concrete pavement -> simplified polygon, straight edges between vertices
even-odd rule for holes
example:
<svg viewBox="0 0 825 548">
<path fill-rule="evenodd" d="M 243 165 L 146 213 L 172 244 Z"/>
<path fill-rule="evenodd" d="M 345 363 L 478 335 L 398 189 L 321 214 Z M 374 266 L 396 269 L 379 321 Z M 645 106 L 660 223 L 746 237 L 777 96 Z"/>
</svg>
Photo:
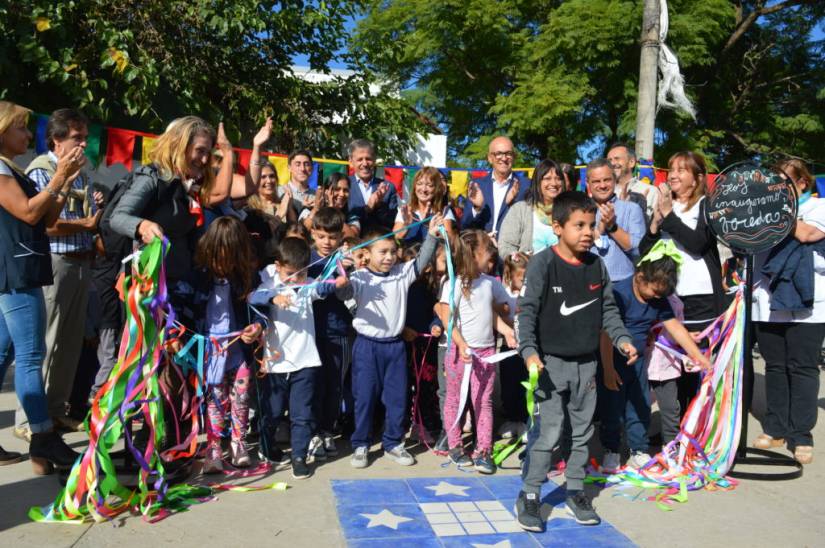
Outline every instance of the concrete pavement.
<svg viewBox="0 0 825 548">
<path fill-rule="evenodd" d="M 350 468 L 348 453 L 315 469 L 315 476 L 304 481 L 293 480 L 287 468 L 263 478 L 249 478 L 236 482 L 262 484 L 285 480 L 291 486 L 287 492 L 222 493 L 216 501 L 200 504 L 151 526 L 138 517 L 128 516 L 109 523 L 75 526 L 31 523 L 25 514 L 30 506 L 47 504 L 55 498 L 59 488 L 56 476 L 34 477 L 29 461 L 0 468 L 0 546 L 16 547 L 41 546 L 200 546 L 206 545 L 345 546 L 330 485 L 331 479 L 347 479 L 467 476 L 441 464 L 444 460 L 429 453 L 417 454 L 418 465 L 405 469 L 382 457 L 376 445 L 371 466 L 363 471 Z M 651 502 L 633 502 L 604 491 L 593 502 L 602 517 L 640 546 L 816 546 L 825 544 L 825 525 L 822 493 L 825 487 L 825 421 L 820 421 L 814 437 L 824 442 L 815 448 L 815 463 L 806 467 L 802 479 L 782 482 L 743 481 L 733 492 L 701 492 L 689 494 L 689 501 L 670 512 L 661 511 Z M 10 374 L 0 395 L 0 445 L 9 450 L 27 451 L 26 445 L 11 435 L 16 399 L 9 386 Z M 764 409 L 761 362 L 757 362 L 755 415 L 760 417 Z M 511 457 L 497 474 L 515 474 L 516 458 Z M 84 446 L 83 434 L 72 434 L 66 438 L 77 450 Z M 750 416 L 749 440 L 762 431 L 757 419 Z M 825 409 L 825 389 L 820 388 L 819 408 Z"/>
</svg>

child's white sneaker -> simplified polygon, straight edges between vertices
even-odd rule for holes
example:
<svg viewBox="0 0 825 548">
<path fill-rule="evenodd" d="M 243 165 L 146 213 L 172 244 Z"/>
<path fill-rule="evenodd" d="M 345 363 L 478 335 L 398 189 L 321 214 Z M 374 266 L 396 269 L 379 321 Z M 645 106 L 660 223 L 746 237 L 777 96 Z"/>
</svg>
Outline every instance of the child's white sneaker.
<svg viewBox="0 0 825 548">
<path fill-rule="evenodd" d="M 323 437 L 323 445 L 325 452 L 327 456 L 337 456 L 338 452 L 334 437 L 332 434 L 325 433 Z"/>
<path fill-rule="evenodd" d="M 389 450 L 385 450 L 385 455 L 392 459 L 397 463 L 403 466 L 410 466 L 415 464 L 415 459 L 405 448 L 403 444 L 400 444 Z"/>
<path fill-rule="evenodd" d="M 614 472 L 618 471 L 621 467 L 621 455 L 618 453 L 607 451 L 604 455 L 602 463 L 602 467 L 603 471 L 608 472 Z"/>
<path fill-rule="evenodd" d="M 368 467 L 368 452 L 369 450 L 367 446 L 355 447 L 352 457 L 350 461 L 352 467 L 360 469 Z"/>
<path fill-rule="evenodd" d="M 651 459 L 650 455 L 644 452 L 638 451 L 634 451 L 631 456 L 629 460 L 628 465 L 633 468 L 639 469 L 646 465 Z"/>
<path fill-rule="evenodd" d="M 308 450 L 308 454 L 316 461 L 325 461 L 327 457 L 326 451 L 325 450 L 324 441 L 321 437 L 316 435 L 311 439 Z"/>
</svg>

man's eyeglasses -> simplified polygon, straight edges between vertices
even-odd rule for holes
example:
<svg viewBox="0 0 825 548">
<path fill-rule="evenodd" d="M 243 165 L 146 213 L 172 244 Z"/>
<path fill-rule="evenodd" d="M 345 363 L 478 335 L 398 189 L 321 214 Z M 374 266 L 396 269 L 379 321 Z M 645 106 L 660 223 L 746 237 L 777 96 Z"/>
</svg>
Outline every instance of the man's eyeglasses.
<svg viewBox="0 0 825 548">
<path fill-rule="evenodd" d="M 494 158 L 499 159 L 507 158 L 511 158 L 511 159 L 515 157 L 515 153 L 512 151 L 496 151 L 491 153 Z"/>
</svg>

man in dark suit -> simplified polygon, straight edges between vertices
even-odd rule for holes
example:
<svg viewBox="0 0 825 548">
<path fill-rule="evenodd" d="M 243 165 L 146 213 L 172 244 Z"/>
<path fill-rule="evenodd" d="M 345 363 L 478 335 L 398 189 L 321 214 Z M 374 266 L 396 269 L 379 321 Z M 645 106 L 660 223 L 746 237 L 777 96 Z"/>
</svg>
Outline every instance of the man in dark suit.
<svg viewBox="0 0 825 548">
<path fill-rule="evenodd" d="M 481 228 L 490 233 L 498 233 L 502 221 L 511 205 L 516 202 L 524 199 L 530 185 L 529 181 L 521 175 L 512 171 L 515 155 L 514 145 L 510 139 L 504 136 L 493 138 L 488 147 L 488 160 L 492 168 L 491 174 L 471 182 L 468 193 L 468 202 L 465 206 L 462 218 L 462 229 Z"/>
<path fill-rule="evenodd" d="M 350 176 L 350 183 L 349 212 L 357 217 L 362 231 L 368 226 L 392 227 L 397 213 L 398 203 L 398 197 L 394 186 L 375 176 L 376 156 L 374 144 L 367 139 L 355 139 L 348 146 L 348 159 L 354 175 Z"/>
</svg>

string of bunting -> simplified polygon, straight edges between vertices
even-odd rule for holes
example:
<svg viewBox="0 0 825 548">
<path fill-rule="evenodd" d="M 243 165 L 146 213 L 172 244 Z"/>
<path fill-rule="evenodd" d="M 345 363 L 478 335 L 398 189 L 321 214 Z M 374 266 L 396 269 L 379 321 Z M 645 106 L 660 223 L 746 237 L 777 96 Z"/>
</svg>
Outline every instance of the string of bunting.
<svg viewBox="0 0 825 548">
<path fill-rule="evenodd" d="M 140 131 L 90 124 L 86 150 L 86 157 L 95 168 L 101 163 L 101 151 L 106 165 L 121 164 L 128 170 L 133 169 L 135 157 L 139 159 L 141 164 L 149 164 L 149 155 L 158 135 Z M 378 167 L 377 176 L 393 184 L 400 197 L 409 196 L 414 178 L 421 166 L 386 165 Z M 464 168 L 447 168 L 451 194 L 456 197 L 466 195 L 470 180 L 484 177 L 490 174 L 490 169 Z M 315 158 L 309 184 L 313 189 L 333 173 L 352 174 L 347 161 L 327 158 Z M 637 176 L 640 180 L 657 185 L 667 180 L 667 169 L 654 167 L 652 160 L 641 159 L 637 166 Z M 48 116 L 44 114 L 35 114 L 35 150 L 39 155 L 48 151 L 46 140 L 46 128 Z M 261 152 L 275 168 L 280 182 L 289 180 L 287 155 L 267 152 Z M 235 148 L 237 172 L 242 175 L 248 170 L 252 149 Z M 579 173 L 579 190 L 585 190 L 583 181 L 586 181 L 586 165 L 575 165 Z M 816 175 L 816 183 L 820 195 L 825 195 L 825 174 Z M 532 179 L 534 167 L 515 167 L 514 171 L 521 173 L 528 179 Z M 708 174 L 708 184 L 711 188 L 717 174 Z"/>
</svg>

